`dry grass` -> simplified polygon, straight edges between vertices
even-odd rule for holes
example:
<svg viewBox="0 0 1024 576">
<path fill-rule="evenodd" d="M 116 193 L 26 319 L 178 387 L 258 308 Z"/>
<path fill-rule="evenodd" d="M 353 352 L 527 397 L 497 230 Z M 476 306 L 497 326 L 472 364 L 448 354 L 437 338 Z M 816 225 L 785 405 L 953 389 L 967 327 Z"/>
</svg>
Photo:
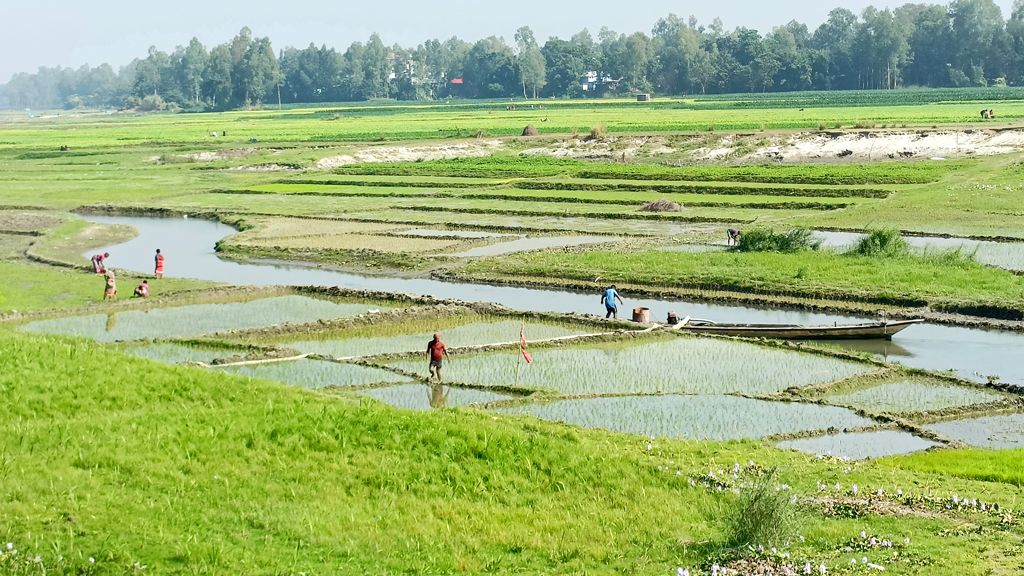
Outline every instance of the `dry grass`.
<svg viewBox="0 0 1024 576">
<path fill-rule="evenodd" d="M 311 236 L 323 236 L 347 234 L 360 234 L 384 232 L 408 228 L 402 225 L 338 220 L 291 218 L 275 218 L 261 221 L 255 229 L 242 233 L 235 237 L 239 243 L 245 243 L 249 240 Z"/>
<path fill-rule="evenodd" d="M 681 212 L 685 210 L 685 208 L 682 204 L 666 198 L 662 198 L 655 201 L 645 203 L 640 209 L 641 211 L 652 212 Z"/>
<path fill-rule="evenodd" d="M 235 243 L 243 246 L 266 247 L 275 247 L 291 249 L 334 250 L 373 250 L 378 252 L 399 253 L 418 253 L 439 252 L 463 242 L 458 240 L 444 240 L 424 238 L 407 238 L 391 236 L 360 234 L 319 234 L 302 236 L 267 238 L 237 239 Z"/>
</svg>

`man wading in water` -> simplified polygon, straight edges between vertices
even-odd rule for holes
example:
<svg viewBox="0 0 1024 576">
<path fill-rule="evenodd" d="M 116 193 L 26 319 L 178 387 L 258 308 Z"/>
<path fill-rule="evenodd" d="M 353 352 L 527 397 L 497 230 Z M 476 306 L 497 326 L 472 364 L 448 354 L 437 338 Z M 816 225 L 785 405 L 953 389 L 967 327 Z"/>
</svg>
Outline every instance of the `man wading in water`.
<svg viewBox="0 0 1024 576">
<path fill-rule="evenodd" d="M 438 382 L 442 382 L 441 368 L 442 370 L 442 359 L 443 357 L 450 361 L 451 359 L 446 347 L 440 339 L 440 333 L 434 333 L 433 340 L 428 343 L 426 354 L 429 360 L 429 370 L 431 375 L 436 377 Z"/>
<path fill-rule="evenodd" d="M 616 289 L 614 284 L 607 289 L 602 297 L 602 302 L 606 308 L 606 319 L 613 317 L 617 320 L 617 312 L 616 299 L 620 304 L 624 304 Z"/>
</svg>

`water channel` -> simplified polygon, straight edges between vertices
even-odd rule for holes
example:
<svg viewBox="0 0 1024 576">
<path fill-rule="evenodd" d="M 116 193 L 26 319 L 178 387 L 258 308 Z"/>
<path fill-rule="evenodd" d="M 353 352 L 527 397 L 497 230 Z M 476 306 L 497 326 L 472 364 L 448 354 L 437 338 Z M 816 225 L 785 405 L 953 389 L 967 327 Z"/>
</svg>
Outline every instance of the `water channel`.
<svg viewBox="0 0 1024 576">
<path fill-rule="evenodd" d="M 145 273 L 152 273 L 155 249 L 160 248 L 166 257 L 166 276 L 198 279 L 244 285 L 315 285 L 432 295 L 443 298 L 496 302 L 515 309 L 554 312 L 604 313 L 599 294 L 562 290 L 452 282 L 421 278 L 400 278 L 343 273 L 298 263 L 256 262 L 242 263 L 219 259 L 214 249 L 216 242 L 237 231 L 221 223 L 197 219 L 136 217 L 84 216 L 86 220 L 98 223 L 130 225 L 138 229 L 140 235 L 126 242 L 90 252 L 110 252 L 110 266 Z M 923 323 L 904 330 L 891 341 L 859 341 L 837 344 L 874 353 L 907 366 L 936 370 L 954 370 L 958 375 L 982 382 L 987 375 L 998 375 L 1001 381 L 1024 384 L 1024 333 L 966 328 Z M 635 299 L 625 292 L 623 316 L 634 306 L 649 307 L 654 320 L 663 319 L 669 311 L 720 322 L 822 324 L 853 322 L 867 319 L 778 308 L 757 308 L 675 300 Z"/>
</svg>

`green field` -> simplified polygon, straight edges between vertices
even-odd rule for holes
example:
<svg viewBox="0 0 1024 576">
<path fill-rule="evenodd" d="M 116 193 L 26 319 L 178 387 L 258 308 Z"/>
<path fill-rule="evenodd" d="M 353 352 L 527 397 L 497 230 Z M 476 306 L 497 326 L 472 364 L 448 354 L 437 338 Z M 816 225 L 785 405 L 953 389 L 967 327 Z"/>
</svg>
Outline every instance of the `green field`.
<svg viewBox="0 0 1024 576">
<path fill-rule="evenodd" d="M 745 95 L 638 103 L 619 100 L 551 101 L 541 110 L 506 111 L 504 102 L 345 105 L 196 114 L 68 113 L 50 119 L 0 113 L 0 399 L 0 574 L 326 574 L 330 573 L 479 574 L 711 574 L 715 564 L 751 571 L 826 566 L 830 574 L 869 573 L 864 557 L 894 574 L 1012 574 L 1024 570 L 1020 451 L 968 448 L 927 428 L 946 419 L 1021 414 L 1020 390 L 985 389 L 944 373 L 923 373 L 838 349 L 654 335 L 605 334 L 580 343 L 532 343 L 533 364 L 519 369 L 518 329 L 534 340 L 616 330 L 593 319 L 503 316 L 451 304 L 332 299 L 183 279 L 151 280 L 151 301 L 99 302 L 104 280 L 87 269 L 84 253 L 137 235 L 131 227 L 90 224 L 68 211 L 203 217 L 239 228 L 216 247 L 224 257 L 297 260 L 346 272 L 588 287 L 611 282 L 665 295 L 713 294 L 768 305 L 961 312 L 967 320 L 1019 329 L 1024 312 L 1024 277 L 1020 276 L 1024 175 L 1016 128 L 1024 113 L 1019 89 Z M 828 248 L 790 253 L 733 251 L 723 246 L 726 228 L 803 229 L 887 230 L 1003 241 L 984 266 L 971 250 L 927 249 L 886 256 Z M 840 429 L 899 435 L 936 447 L 923 453 L 852 462 L 775 448 L 775 442 L 823 439 Z M 795 517 L 785 540 L 728 545 L 730 529 L 756 484 Z M 445 369 L 446 390 L 425 385 L 424 339 L 440 329 L 453 348 L 505 344 L 489 350 L 462 350 Z M 262 362 L 221 370 L 175 364 L 228 359 Z M 999 122 L 979 123 L 976 109 L 998 95 Z M 121 297 L 147 275 L 118 271 Z M 827 150 L 796 156 L 790 141 Z M 851 128 L 860 119 L 880 126 L 871 133 Z M 519 138 L 525 124 L 536 124 L 542 135 Z M 503 246 L 517 241 L 528 248 L 501 254 Z"/>
</svg>

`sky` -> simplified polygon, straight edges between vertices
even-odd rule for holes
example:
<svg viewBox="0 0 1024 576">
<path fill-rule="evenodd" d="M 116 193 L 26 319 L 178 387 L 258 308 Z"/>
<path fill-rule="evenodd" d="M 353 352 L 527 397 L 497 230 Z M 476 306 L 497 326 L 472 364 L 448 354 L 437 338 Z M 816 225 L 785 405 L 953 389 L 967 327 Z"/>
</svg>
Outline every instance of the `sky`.
<svg viewBox="0 0 1024 576">
<path fill-rule="evenodd" d="M 813 29 L 823 22 L 832 8 L 842 6 L 858 14 L 866 5 L 887 6 L 868 0 L 795 0 L 779 2 L 760 0 L 721 0 L 717 2 L 684 2 L 664 0 L 520 0 L 506 5 L 490 0 L 390 0 L 380 1 L 294 0 L 271 2 L 264 0 L 180 0 L 139 4 L 104 0 L 49 0 L 44 6 L 21 0 L 7 0 L 0 23 L 0 82 L 6 82 L 14 72 L 33 72 L 40 66 L 94 66 L 107 61 L 116 68 L 144 55 L 152 44 L 167 52 L 197 36 L 208 48 L 231 39 L 242 26 L 249 26 L 255 36 L 269 36 L 275 48 L 328 44 L 342 51 L 354 41 L 365 41 L 373 31 L 380 33 L 386 45 L 414 46 L 430 38 L 447 38 L 455 35 L 468 42 L 496 34 L 511 42 L 517 27 L 530 25 L 541 44 L 551 35 L 567 39 L 586 26 L 595 37 L 602 26 L 624 33 L 649 32 L 658 19 L 672 12 L 684 18 L 692 14 L 705 26 L 719 16 L 728 31 L 740 25 L 766 33 L 773 27 L 796 19 Z M 1013 0 L 996 0 L 1006 18 Z"/>
</svg>

